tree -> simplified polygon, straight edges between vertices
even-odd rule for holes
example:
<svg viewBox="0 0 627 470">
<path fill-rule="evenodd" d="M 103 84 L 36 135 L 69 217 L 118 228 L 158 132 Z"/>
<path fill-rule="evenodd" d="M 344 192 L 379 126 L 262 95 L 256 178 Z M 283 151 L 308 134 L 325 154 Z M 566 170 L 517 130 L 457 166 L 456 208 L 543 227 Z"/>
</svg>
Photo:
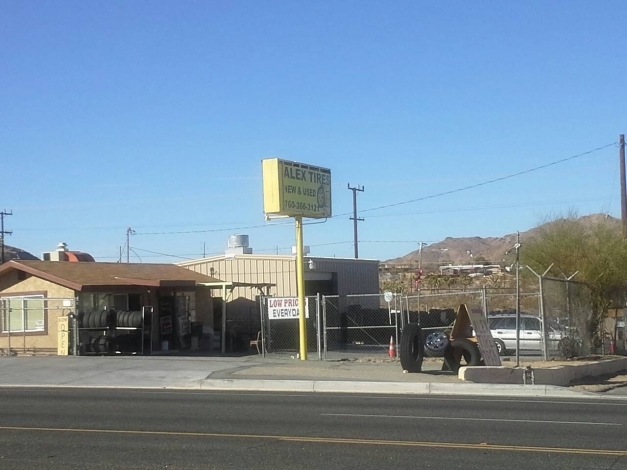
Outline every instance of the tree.
<svg viewBox="0 0 627 470">
<path fill-rule="evenodd" d="M 450 291 L 456 287 L 457 285 L 457 281 L 458 281 L 457 277 L 453 276 L 449 276 L 445 281 L 448 289 Z"/>
<path fill-rule="evenodd" d="M 552 265 L 548 275 L 562 280 L 577 272 L 576 279 L 586 285 L 589 290 L 591 310 L 587 318 L 583 318 L 588 344 L 595 345 L 603 333 L 603 322 L 609 309 L 613 304 L 623 306 L 627 297 L 627 241 L 622 237 L 621 232 L 603 221 L 584 221 L 572 213 L 564 217 L 557 217 L 537 228 L 537 235 L 526 243 L 521 250 L 521 264 L 529 266 L 540 274 Z"/>
<path fill-rule="evenodd" d="M 424 280 L 427 287 L 433 292 L 438 292 L 444 283 L 444 279 L 440 275 L 434 274 L 432 274 L 427 276 Z"/>
<path fill-rule="evenodd" d="M 469 287 L 473 283 L 473 279 L 471 277 L 467 275 L 463 275 L 460 279 L 460 282 L 464 290 Z"/>
<path fill-rule="evenodd" d="M 385 280 L 380 283 L 380 290 L 382 293 L 388 291 L 395 293 L 407 294 L 407 287 L 406 283 L 399 279 L 395 280 Z"/>
</svg>

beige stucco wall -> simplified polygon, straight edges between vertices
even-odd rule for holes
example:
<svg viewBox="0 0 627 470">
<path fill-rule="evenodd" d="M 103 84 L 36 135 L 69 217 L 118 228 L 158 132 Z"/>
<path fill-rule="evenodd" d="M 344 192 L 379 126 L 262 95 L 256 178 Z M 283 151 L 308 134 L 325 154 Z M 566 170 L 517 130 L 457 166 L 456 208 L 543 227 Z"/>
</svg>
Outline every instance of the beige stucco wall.
<svg viewBox="0 0 627 470">
<path fill-rule="evenodd" d="M 30 333 L 0 334 L 0 349 L 6 350 L 10 349 L 19 354 L 56 354 L 58 333 L 58 318 L 74 312 L 74 291 L 54 283 L 32 276 L 20 281 L 16 272 L 12 272 L 0 278 L 0 297 L 35 294 L 42 294 L 47 300 L 45 304 L 45 331 L 41 333 Z M 71 300 L 73 306 L 64 306 L 62 299 Z"/>
</svg>

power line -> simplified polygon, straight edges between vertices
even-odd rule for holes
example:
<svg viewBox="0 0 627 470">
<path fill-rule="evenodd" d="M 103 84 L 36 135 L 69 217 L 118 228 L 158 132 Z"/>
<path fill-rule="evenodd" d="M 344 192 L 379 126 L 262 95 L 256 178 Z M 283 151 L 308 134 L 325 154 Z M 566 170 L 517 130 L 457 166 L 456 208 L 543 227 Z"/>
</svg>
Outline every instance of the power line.
<svg viewBox="0 0 627 470">
<path fill-rule="evenodd" d="M 617 141 L 612 143 L 584 152 L 543 165 L 522 171 L 470 185 L 410 200 L 359 210 L 358 213 L 369 212 L 404 205 L 452 194 L 484 186 L 530 173 L 582 157 L 609 147 L 617 145 Z M 247 225 L 234 227 L 198 230 L 171 231 L 149 232 L 135 232 L 134 235 L 176 235 L 206 233 L 231 232 L 236 231 L 277 226 L 293 225 L 290 221 L 267 224 L 263 224 Z M 330 219 L 336 219 L 353 214 L 350 212 L 335 215 Z M 98 229 L 118 229 L 118 227 L 101 227 Z M 374 215 L 370 217 L 383 217 L 392 215 Z M 22 230 L 40 230 L 37 228 L 27 228 Z M 430 212 L 419 212 L 414 214 L 428 213 Z M 510 207 L 523 207 L 524 205 Z M 49 230 L 49 227 L 41 230 Z M 400 215 L 409 215 L 407 214 L 397 214 Z"/>
<path fill-rule="evenodd" d="M 183 259 L 188 260 L 192 260 L 195 258 L 190 258 L 185 256 L 169 254 L 165 253 L 148 250 L 136 247 L 131 251 L 137 250 L 143 252 L 150 253 L 156 255 L 170 257 Z"/>
<path fill-rule="evenodd" d="M 527 207 L 547 205 L 572 204 L 586 202 L 602 202 L 606 201 L 606 198 L 591 198 L 589 199 L 585 199 L 565 201 L 544 201 L 516 204 L 492 206 L 472 207 L 449 209 L 436 209 L 424 211 L 387 214 L 371 215 L 370 218 L 395 217 L 413 215 L 420 215 L 438 213 L 436 214 L 474 211 L 483 210 L 507 209 L 523 207 Z"/>
<path fill-rule="evenodd" d="M 616 141 L 612 143 L 575 155 L 565 158 L 543 165 L 489 180 L 459 188 L 446 191 L 410 200 L 384 205 L 359 211 L 360 212 L 366 212 L 384 209 L 435 198 L 460 192 L 484 186 L 509 179 L 526 174 L 541 170 L 549 167 L 585 156 L 612 146 L 618 145 Z M 333 216 L 333 218 L 348 215 L 351 213 L 346 213 Z"/>
<path fill-rule="evenodd" d="M 136 232 L 135 235 L 162 235 L 185 234 L 203 233 L 218 232 L 237 231 L 255 228 L 261 228 L 271 226 L 290 225 L 294 224 L 291 222 L 283 222 L 281 223 L 265 224 L 246 226 L 225 228 L 221 229 L 210 229 L 202 230 L 182 231 L 158 232 Z"/>
</svg>

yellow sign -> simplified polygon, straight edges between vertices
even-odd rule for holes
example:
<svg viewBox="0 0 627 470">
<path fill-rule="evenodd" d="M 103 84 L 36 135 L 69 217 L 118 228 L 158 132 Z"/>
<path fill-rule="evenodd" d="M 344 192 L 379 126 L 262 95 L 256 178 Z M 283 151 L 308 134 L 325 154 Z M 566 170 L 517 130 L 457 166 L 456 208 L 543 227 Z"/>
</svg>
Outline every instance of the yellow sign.
<svg viewBox="0 0 627 470">
<path fill-rule="evenodd" d="M 58 327 L 58 331 L 69 331 L 69 317 L 65 316 L 62 316 L 58 318 L 58 324 L 57 322 Z"/>
<path fill-rule="evenodd" d="M 66 315 L 58 318 L 58 346 L 57 355 L 69 355 L 69 319 Z"/>
<path fill-rule="evenodd" d="M 311 218 L 326 218 L 331 217 L 331 170 L 291 161 L 286 161 L 275 158 L 262 160 L 264 206 L 264 212 L 269 216 L 281 216 L 294 217 L 299 216 Z"/>
</svg>

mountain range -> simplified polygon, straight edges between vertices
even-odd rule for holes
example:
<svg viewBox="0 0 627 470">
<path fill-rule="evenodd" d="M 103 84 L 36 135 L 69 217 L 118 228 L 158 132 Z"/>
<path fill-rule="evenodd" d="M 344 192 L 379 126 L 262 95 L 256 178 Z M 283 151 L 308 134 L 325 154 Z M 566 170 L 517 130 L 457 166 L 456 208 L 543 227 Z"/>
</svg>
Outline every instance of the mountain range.
<svg viewBox="0 0 627 470">
<path fill-rule="evenodd" d="M 451 264 L 455 265 L 464 264 L 503 264 L 506 260 L 506 252 L 513 249 L 517 239 L 517 233 L 512 233 L 499 237 L 447 237 L 443 241 L 423 246 L 421 254 L 419 249 L 402 256 L 384 261 L 383 264 L 394 265 L 416 265 L 421 264 L 426 271 L 437 271 L 439 266 Z M 580 217 L 579 221 L 588 226 L 592 226 L 603 223 L 620 231 L 621 225 L 621 220 L 605 214 L 592 214 Z M 39 258 L 24 250 L 5 244 L 5 262 L 12 259 L 35 260 Z M 522 244 L 536 236 L 549 224 L 555 223 L 551 221 L 520 233 L 520 239 Z"/>
<path fill-rule="evenodd" d="M 5 261 L 16 259 L 27 260 L 38 260 L 39 258 L 24 250 L 14 247 L 8 245 L 4 245 L 4 257 Z"/>
<path fill-rule="evenodd" d="M 464 237 L 458 238 L 448 237 L 442 241 L 424 246 L 421 254 L 419 249 L 411 252 L 403 256 L 385 261 L 385 264 L 411 265 L 421 265 L 425 271 L 436 271 L 439 266 L 451 264 L 455 265 L 466 264 L 502 264 L 508 260 L 506 253 L 514 248 L 517 241 L 517 233 L 512 233 L 499 237 Z M 607 224 L 620 230 L 621 220 L 605 214 L 592 214 L 578 218 L 584 225 L 591 226 L 601 223 Z M 553 222 L 549 222 L 520 233 L 521 245 L 536 236 L 544 228 Z"/>
</svg>

